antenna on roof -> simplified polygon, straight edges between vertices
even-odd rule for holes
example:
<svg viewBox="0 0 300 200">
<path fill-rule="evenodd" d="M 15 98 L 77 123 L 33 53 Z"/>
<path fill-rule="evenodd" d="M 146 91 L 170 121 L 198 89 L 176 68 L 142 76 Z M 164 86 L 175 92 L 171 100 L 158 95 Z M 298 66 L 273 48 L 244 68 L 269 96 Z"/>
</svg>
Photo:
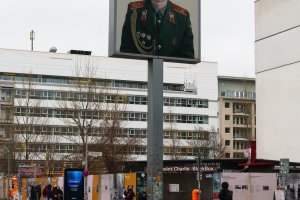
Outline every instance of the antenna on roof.
<svg viewBox="0 0 300 200">
<path fill-rule="evenodd" d="M 33 51 L 33 41 L 35 38 L 35 32 L 32 30 L 30 33 L 31 47 L 31 51 Z"/>
</svg>

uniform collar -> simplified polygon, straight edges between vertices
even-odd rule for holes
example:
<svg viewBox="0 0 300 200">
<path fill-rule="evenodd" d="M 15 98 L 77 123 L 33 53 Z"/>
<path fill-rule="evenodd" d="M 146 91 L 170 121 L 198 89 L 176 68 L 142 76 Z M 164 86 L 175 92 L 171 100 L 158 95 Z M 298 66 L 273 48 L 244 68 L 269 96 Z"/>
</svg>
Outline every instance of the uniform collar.
<svg viewBox="0 0 300 200">
<path fill-rule="evenodd" d="M 169 2 L 168 0 L 166 6 L 160 9 L 160 10 L 154 7 L 152 4 L 151 0 L 150 1 L 151 5 L 154 12 L 155 13 L 159 12 L 163 15 L 161 16 L 164 16 L 166 10 L 169 3 Z"/>
</svg>

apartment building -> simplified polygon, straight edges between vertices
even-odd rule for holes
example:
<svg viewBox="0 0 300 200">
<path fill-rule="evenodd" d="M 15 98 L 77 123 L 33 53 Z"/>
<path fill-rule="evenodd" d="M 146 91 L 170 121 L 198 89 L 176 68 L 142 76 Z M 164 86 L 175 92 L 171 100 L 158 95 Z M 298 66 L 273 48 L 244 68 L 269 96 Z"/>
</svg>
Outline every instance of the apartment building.
<svg viewBox="0 0 300 200">
<path fill-rule="evenodd" d="M 86 106 L 88 102 L 85 92 L 75 93 L 73 88 L 78 82 L 85 83 L 89 81 L 85 73 L 76 73 L 84 71 L 86 67 L 92 68 L 96 72 L 92 78 L 95 93 L 92 100 L 108 104 L 116 103 L 127 107 L 119 114 L 120 120 L 120 130 L 125 138 L 138 138 L 141 145 L 130 147 L 130 153 L 135 160 L 146 160 L 147 139 L 147 61 L 132 60 L 62 53 L 40 52 L 0 49 L 0 89 L 1 93 L 0 134 L 2 139 L 13 138 L 18 145 L 15 148 L 14 158 L 18 160 L 28 159 L 33 160 L 46 160 L 50 155 L 50 150 L 54 152 L 53 159 L 62 160 L 69 154 L 76 152 L 78 148 L 83 146 L 84 139 L 80 133 L 82 127 L 70 122 L 71 114 L 74 118 L 75 110 L 70 114 L 69 107 L 61 108 L 62 102 L 74 109 L 71 105 L 75 98 L 77 102 L 84 101 Z M 218 100 L 217 63 L 211 62 L 203 62 L 196 65 L 172 63 L 164 63 L 164 134 L 164 159 L 171 159 L 174 154 L 184 159 L 193 159 L 198 152 L 189 142 L 198 139 L 198 130 L 209 130 L 218 128 Z M 105 130 L 99 127 L 103 117 L 100 113 L 93 112 L 85 115 L 86 120 L 93 118 L 93 124 L 89 124 L 87 136 L 88 143 L 92 148 L 94 138 L 100 138 Z M 105 88 L 106 92 L 104 96 L 95 95 Z M 82 117 L 77 123 L 82 123 L 83 112 L 75 114 Z M 13 131 L 8 129 L 13 124 Z M 24 144 L 26 148 L 28 152 L 24 152 Z M 29 126 L 28 121 L 32 121 Z"/>
<path fill-rule="evenodd" d="M 229 77 L 223 76 L 219 76 L 218 79 L 219 111 L 220 127 L 219 131 L 224 145 L 224 152 L 225 158 L 244 158 L 246 149 L 248 149 L 249 141 L 253 140 L 256 136 L 255 113 L 255 100 L 256 96 L 255 89 L 255 79 L 249 78 Z"/>
</svg>

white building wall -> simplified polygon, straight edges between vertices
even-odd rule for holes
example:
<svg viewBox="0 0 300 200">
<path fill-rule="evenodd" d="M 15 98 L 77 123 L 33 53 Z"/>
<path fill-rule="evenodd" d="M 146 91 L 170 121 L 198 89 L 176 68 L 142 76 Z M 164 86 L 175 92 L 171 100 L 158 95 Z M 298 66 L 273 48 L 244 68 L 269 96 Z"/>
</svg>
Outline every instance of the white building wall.
<svg viewBox="0 0 300 200">
<path fill-rule="evenodd" d="M 57 76 L 75 76 L 74 72 L 75 66 L 85 66 L 88 61 L 90 65 L 96 68 L 100 78 L 119 80 L 136 81 L 147 81 L 147 62 L 139 60 L 132 60 L 91 56 L 74 55 L 43 52 L 35 52 L 14 50 L 0 49 L 0 72 L 15 73 L 27 73 Z M 209 108 L 170 107 L 164 107 L 164 113 L 184 114 L 205 115 L 209 116 L 209 124 L 193 124 L 175 123 L 172 127 L 181 130 L 194 130 L 200 127 L 209 130 L 213 129 L 218 131 L 218 104 L 217 100 L 218 96 L 217 63 L 211 62 L 203 62 L 196 65 L 187 64 L 167 63 L 164 64 L 164 82 L 166 83 L 194 85 L 196 89 L 195 93 L 190 92 L 164 91 L 164 97 L 175 97 L 199 99 L 208 100 Z M 120 88 L 119 90 L 113 89 L 111 91 L 121 94 L 142 95 L 147 96 L 147 90 L 143 89 L 138 89 Z M 68 90 L 68 85 L 58 85 L 43 83 L 38 83 L 35 87 L 36 89 L 57 90 Z M 147 128 L 147 122 L 129 121 L 124 124 L 129 128 Z M 127 105 L 127 111 L 147 112 L 147 105 L 132 105 Z M 44 100 L 42 106 L 49 107 L 55 107 L 56 103 L 52 100 Z M 48 124 L 62 124 L 62 121 L 58 119 L 51 119 Z M 164 123 L 164 128 L 168 128 L 171 123 Z M 21 88 L 23 84 L 15 84 L 15 87 Z M 181 144 L 188 145 L 186 143 Z"/>
<path fill-rule="evenodd" d="M 278 0 L 260 0 L 255 2 L 256 22 L 256 45 L 255 49 L 256 55 L 256 70 L 257 114 L 257 157 L 264 159 L 273 159 L 288 158 L 292 161 L 296 162 L 300 162 L 300 158 L 298 154 L 300 150 L 299 142 L 300 118 L 300 83 L 299 79 L 300 71 L 300 11 L 300 0 L 290 0 L 286 1 Z"/>
</svg>

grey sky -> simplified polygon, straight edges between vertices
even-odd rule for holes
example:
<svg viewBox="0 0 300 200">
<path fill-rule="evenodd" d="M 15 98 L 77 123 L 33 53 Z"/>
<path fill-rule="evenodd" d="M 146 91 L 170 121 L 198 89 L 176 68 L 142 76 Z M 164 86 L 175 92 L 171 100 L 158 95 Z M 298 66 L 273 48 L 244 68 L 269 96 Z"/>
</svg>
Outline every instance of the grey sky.
<svg viewBox="0 0 300 200">
<path fill-rule="evenodd" d="M 36 34 L 36 38 L 34 41 L 34 50 L 39 51 L 48 51 L 51 46 L 57 47 L 58 52 L 65 53 L 71 49 L 91 50 L 93 55 L 107 56 L 108 34 L 108 4 L 109 0 L 0 0 L 0 48 L 30 50 L 31 44 L 29 38 L 30 31 L 34 30 Z M 201 35 L 202 39 L 201 45 L 202 57 L 204 61 L 215 61 L 219 63 L 219 75 L 249 77 L 254 77 L 254 0 L 201 0 L 202 4 L 202 31 Z"/>
</svg>

